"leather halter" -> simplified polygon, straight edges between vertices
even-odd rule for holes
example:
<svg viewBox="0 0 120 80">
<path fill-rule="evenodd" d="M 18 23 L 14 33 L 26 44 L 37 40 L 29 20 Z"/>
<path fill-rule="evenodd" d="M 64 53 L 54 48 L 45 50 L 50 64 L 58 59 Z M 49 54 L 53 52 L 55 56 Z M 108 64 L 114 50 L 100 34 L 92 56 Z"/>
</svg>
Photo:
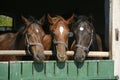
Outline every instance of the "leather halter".
<svg viewBox="0 0 120 80">
<path fill-rule="evenodd" d="M 53 40 L 53 43 L 56 44 L 64 44 L 67 49 L 68 49 L 68 43 L 62 42 L 64 41 L 59 41 Z"/>
<path fill-rule="evenodd" d="M 81 48 L 85 50 L 87 52 L 88 52 L 91 45 L 93 41 L 93 33 L 94 33 L 92 29 L 91 37 L 88 47 L 86 47 L 80 44 L 76 44 L 75 47 L 77 48 Z"/>
<path fill-rule="evenodd" d="M 29 33 L 26 33 L 25 36 L 25 50 L 27 54 L 32 55 L 30 51 L 30 47 L 33 46 L 39 46 L 43 48 L 44 50 L 44 47 L 41 43 L 37 42 L 29 42 L 28 37 L 29 39 L 28 35 L 29 37 Z M 28 25 L 29 27 L 32 23 Z M 39 22 L 38 24 L 40 25 Z"/>
</svg>

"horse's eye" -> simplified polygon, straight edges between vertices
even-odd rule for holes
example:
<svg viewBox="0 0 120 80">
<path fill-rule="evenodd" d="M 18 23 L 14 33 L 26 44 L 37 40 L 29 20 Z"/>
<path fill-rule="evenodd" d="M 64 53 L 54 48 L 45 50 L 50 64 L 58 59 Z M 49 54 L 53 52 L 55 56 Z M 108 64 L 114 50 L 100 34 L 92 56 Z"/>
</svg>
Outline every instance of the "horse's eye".
<svg viewBox="0 0 120 80">
<path fill-rule="evenodd" d="M 52 36 L 56 36 L 55 35 L 52 31 L 52 34 L 51 32 Z"/>
<path fill-rule="evenodd" d="M 69 32 L 68 37 L 73 37 L 73 32 Z"/>
<path fill-rule="evenodd" d="M 30 33 L 26 34 L 29 36 L 27 37 L 31 37 L 31 34 Z"/>
</svg>

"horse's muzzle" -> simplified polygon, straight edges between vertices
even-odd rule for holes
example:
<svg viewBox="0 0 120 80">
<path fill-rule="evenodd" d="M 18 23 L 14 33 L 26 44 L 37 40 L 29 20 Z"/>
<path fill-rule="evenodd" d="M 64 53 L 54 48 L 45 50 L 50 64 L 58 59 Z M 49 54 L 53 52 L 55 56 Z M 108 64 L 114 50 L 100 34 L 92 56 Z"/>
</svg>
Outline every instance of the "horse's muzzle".
<svg viewBox="0 0 120 80">
<path fill-rule="evenodd" d="M 44 61 L 45 57 L 44 53 L 40 53 L 38 54 L 34 54 L 33 59 L 34 57 L 34 61 L 39 62 L 40 62 Z"/>
<path fill-rule="evenodd" d="M 83 62 L 85 60 L 86 56 L 87 53 L 83 50 L 81 49 L 77 49 L 75 52 L 74 56 L 74 60 L 78 62 Z"/>
<path fill-rule="evenodd" d="M 57 54 L 58 61 L 62 62 L 66 61 L 67 56 L 68 55 L 64 54 L 63 55 L 58 53 Z"/>
</svg>

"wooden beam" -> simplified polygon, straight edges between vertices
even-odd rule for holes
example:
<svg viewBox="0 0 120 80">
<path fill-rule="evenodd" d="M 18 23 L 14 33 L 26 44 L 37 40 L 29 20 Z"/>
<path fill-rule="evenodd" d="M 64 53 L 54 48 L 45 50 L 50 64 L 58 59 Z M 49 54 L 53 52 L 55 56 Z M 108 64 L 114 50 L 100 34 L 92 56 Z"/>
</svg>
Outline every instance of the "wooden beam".
<svg viewBox="0 0 120 80">
<path fill-rule="evenodd" d="M 88 53 L 88 57 L 109 57 L 109 52 L 105 52 L 97 51 L 91 51 Z"/>
<path fill-rule="evenodd" d="M 21 56 L 25 56 L 26 54 L 24 50 L 0 50 L 0 55 L 12 55 Z M 105 52 L 97 51 L 91 51 L 88 53 L 88 57 L 109 57 L 109 52 Z M 74 51 L 67 51 L 67 55 L 69 56 L 73 56 L 74 55 Z M 44 51 L 45 55 L 52 55 L 52 51 Z"/>
</svg>

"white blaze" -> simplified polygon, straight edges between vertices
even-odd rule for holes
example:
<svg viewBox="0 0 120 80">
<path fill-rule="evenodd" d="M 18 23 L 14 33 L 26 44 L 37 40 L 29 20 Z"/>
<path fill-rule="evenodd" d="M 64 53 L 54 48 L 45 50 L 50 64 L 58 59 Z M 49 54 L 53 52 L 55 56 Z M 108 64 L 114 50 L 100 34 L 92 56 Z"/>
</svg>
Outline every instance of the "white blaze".
<svg viewBox="0 0 120 80">
<path fill-rule="evenodd" d="M 61 36 L 64 30 L 63 26 L 60 26 L 59 31 L 60 29 Z"/>
<path fill-rule="evenodd" d="M 40 30 L 36 29 L 36 32 L 39 33 L 39 31 Z"/>
<path fill-rule="evenodd" d="M 80 31 L 83 31 L 85 29 L 82 27 L 80 27 Z"/>
</svg>

